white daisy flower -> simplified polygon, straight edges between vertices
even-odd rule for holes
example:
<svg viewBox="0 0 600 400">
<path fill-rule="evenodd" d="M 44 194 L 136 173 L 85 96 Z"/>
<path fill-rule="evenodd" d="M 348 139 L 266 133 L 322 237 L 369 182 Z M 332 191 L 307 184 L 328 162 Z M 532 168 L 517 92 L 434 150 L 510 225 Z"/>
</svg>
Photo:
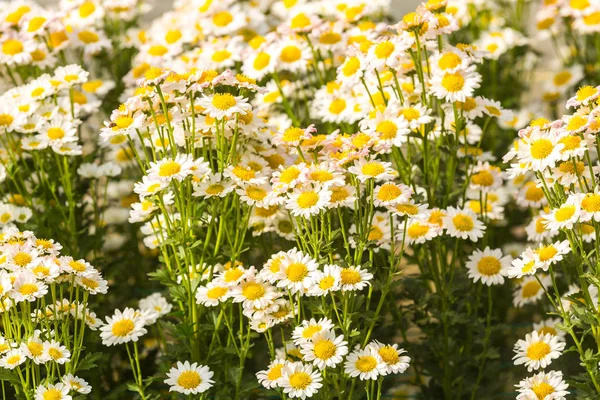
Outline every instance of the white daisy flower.
<svg viewBox="0 0 600 400">
<path fill-rule="evenodd" d="M 58 364 L 64 364 L 70 361 L 71 353 L 66 347 L 55 341 L 52 341 L 44 343 L 44 352 L 48 360 L 52 360 Z"/>
<path fill-rule="evenodd" d="M 403 349 L 398 349 L 398 344 L 386 345 L 377 341 L 373 341 L 366 347 L 370 347 L 376 350 L 380 358 L 385 364 L 385 370 L 380 374 L 385 375 L 403 373 L 408 369 L 411 360 L 409 356 L 401 355 L 407 352 Z"/>
<path fill-rule="evenodd" d="M 279 382 L 282 375 L 282 370 L 286 363 L 285 359 L 277 358 L 268 365 L 267 370 L 262 370 L 256 373 L 257 378 L 260 384 L 266 388 L 271 389 L 279 387 Z"/>
<path fill-rule="evenodd" d="M 468 269 L 468 275 L 476 282 L 480 280 L 484 284 L 489 286 L 503 284 L 504 282 L 504 278 L 507 274 L 508 269 L 513 258 L 509 255 L 503 257 L 501 249 L 495 249 L 493 250 L 487 247 L 483 251 L 479 250 L 476 250 L 470 255 L 466 265 Z"/>
<path fill-rule="evenodd" d="M 387 365 L 381 358 L 378 353 L 378 350 L 373 347 L 369 346 L 363 349 L 354 351 L 348 356 L 344 365 L 344 372 L 348 375 L 353 378 L 358 376 L 360 380 L 376 380 L 379 376 L 387 373 Z"/>
<path fill-rule="evenodd" d="M 213 118 L 221 120 L 225 117 L 229 118 L 238 113 L 243 115 L 250 111 L 251 107 L 247 100 L 241 96 L 234 96 L 229 93 L 216 93 L 212 95 L 205 96 L 197 101 L 197 105 L 205 108 L 208 115 Z"/>
<path fill-rule="evenodd" d="M 372 179 L 379 181 L 392 179 L 398 174 L 391 166 L 393 165 L 389 162 L 385 162 L 376 160 L 368 160 L 361 158 L 355 161 L 353 166 L 347 170 L 356 176 L 362 182 Z"/>
<path fill-rule="evenodd" d="M 552 285 L 551 278 L 547 275 L 538 276 L 542 284 L 541 286 L 535 276 L 525 276 L 523 279 L 515 289 L 513 293 L 513 304 L 517 307 L 538 302 L 545 294 L 544 288 L 547 288 Z"/>
<path fill-rule="evenodd" d="M 112 317 L 106 317 L 106 324 L 100 328 L 102 341 L 104 345 L 109 346 L 136 341 L 148 331 L 144 327 L 146 320 L 140 317 L 140 314 L 135 310 L 131 308 L 125 308 L 123 312 L 117 309 Z"/>
<path fill-rule="evenodd" d="M 286 202 L 286 208 L 289 209 L 293 216 L 300 216 L 306 218 L 310 218 L 311 215 L 317 215 L 322 211 L 327 209 L 332 195 L 331 191 L 325 188 L 317 189 L 309 187 L 305 187 L 305 188 L 292 192 Z"/>
<path fill-rule="evenodd" d="M 447 214 L 443 219 L 446 230 L 450 236 L 464 239 L 468 239 L 474 242 L 483 237 L 486 227 L 484 223 L 480 221 L 472 210 L 468 209 L 460 209 L 452 207 L 448 207 Z"/>
<path fill-rule="evenodd" d="M 303 400 L 312 397 L 322 386 L 322 377 L 319 371 L 313 371 L 313 366 L 299 362 L 287 363 L 282 369 L 282 377 L 280 378 L 279 385 L 288 396 L 290 398 L 299 398 Z"/>
<path fill-rule="evenodd" d="M 298 252 L 291 252 L 282 262 L 281 268 L 277 276 L 279 280 L 276 285 L 282 288 L 286 288 L 293 293 L 303 293 L 310 289 L 310 288 L 314 283 L 315 276 L 313 275 L 318 268 L 318 263 L 308 255 Z"/>
<path fill-rule="evenodd" d="M 165 383 L 170 386 L 169 391 L 175 391 L 187 395 L 203 393 L 213 386 L 214 381 L 211 379 L 214 374 L 207 366 L 203 366 L 196 363 L 190 364 L 188 360 L 183 363 L 178 361 L 176 367 L 172 367 L 167 374 L 168 379 L 165 380 Z"/>
<path fill-rule="evenodd" d="M 48 384 L 47 386 L 41 385 L 36 388 L 35 395 L 35 400 L 46 400 L 50 399 L 55 400 L 72 400 L 72 396 L 69 395 L 69 387 L 62 383 L 58 383 L 56 384 Z"/>
<path fill-rule="evenodd" d="M 310 289 L 308 294 L 311 296 L 323 296 L 328 294 L 329 292 L 341 290 L 341 267 L 334 265 L 325 265 L 323 271 L 315 270 L 314 277 L 315 284 Z"/>
<path fill-rule="evenodd" d="M 213 280 L 205 286 L 201 286 L 197 289 L 195 297 L 197 303 L 202 305 L 206 307 L 217 306 L 220 302 L 224 302 L 231 296 L 230 287 L 223 283 L 219 282 L 219 280 Z"/>
<path fill-rule="evenodd" d="M 334 327 L 333 323 L 330 319 L 326 318 L 322 318 L 317 321 L 313 317 L 309 320 L 303 320 L 301 324 L 295 328 L 292 333 L 292 338 L 295 344 L 299 346 L 310 341 L 317 334 L 325 332 L 333 329 Z"/>
<path fill-rule="evenodd" d="M 344 339 L 343 335 L 336 336 L 334 331 L 331 330 L 327 331 L 323 331 L 312 336 L 311 341 L 303 342 L 301 346 L 301 351 L 304 356 L 304 361 L 309 362 L 311 361 L 316 367 L 322 370 L 327 367 L 334 368 L 340 363 L 342 362 L 343 358 L 348 352 L 348 344 Z"/>
<path fill-rule="evenodd" d="M 370 285 L 370 280 L 373 279 L 373 274 L 370 273 L 363 269 L 359 266 L 349 266 L 341 269 L 340 273 L 341 283 L 341 291 L 348 291 L 361 290 Z"/>
<path fill-rule="evenodd" d="M 566 389 L 570 386 L 564 381 L 562 372 L 558 371 L 553 371 L 545 372 L 543 371 L 533 376 L 523 380 L 516 386 L 519 393 L 516 399 L 519 400 L 566 400 L 566 396 L 570 393 Z"/>
<path fill-rule="evenodd" d="M 11 370 L 25 362 L 27 359 L 25 355 L 21 349 L 16 349 L 6 352 L 0 359 L 0 367 Z"/>
<path fill-rule="evenodd" d="M 529 372 L 536 370 L 545 368 L 552 363 L 552 360 L 562 356 L 562 351 L 566 346 L 565 342 L 561 342 L 557 336 L 546 334 L 540 335 L 537 331 L 533 331 L 526 335 L 525 339 L 518 340 L 513 350 L 516 354 L 513 358 L 515 365 L 519 365 L 524 364 L 527 368 Z"/>
<path fill-rule="evenodd" d="M 149 178 L 159 180 L 165 182 L 169 182 L 173 180 L 181 181 L 193 173 L 194 162 L 192 156 L 188 154 L 184 154 L 178 153 L 175 158 L 164 158 L 157 162 L 151 162 L 147 174 Z"/>
<path fill-rule="evenodd" d="M 549 214 L 544 215 L 544 219 L 546 220 L 546 228 L 552 231 L 557 231 L 563 229 L 572 229 L 574 224 L 580 219 L 580 202 L 575 198 L 570 198 L 559 207 L 552 209 Z"/>
<path fill-rule="evenodd" d="M 70 391 L 74 391 L 81 394 L 89 394 L 92 388 L 87 381 L 72 374 L 67 374 L 62 377 L 62 382 Z"/>
<path fill-rule="evenodd" d="M 431 79 L 431 90 L 434 96 L 441 99 L 444 99 L 449 102 L 454 102 L 459 101 L 464 102 L 467 97 L 472 97 L 475 89 L 480 86 L 481 76 L 474 69 L 470 67 L 466 69 L 458 69 L 453 72 L 446 72 L 439 74 L 434 73 Z"/>
</svg>

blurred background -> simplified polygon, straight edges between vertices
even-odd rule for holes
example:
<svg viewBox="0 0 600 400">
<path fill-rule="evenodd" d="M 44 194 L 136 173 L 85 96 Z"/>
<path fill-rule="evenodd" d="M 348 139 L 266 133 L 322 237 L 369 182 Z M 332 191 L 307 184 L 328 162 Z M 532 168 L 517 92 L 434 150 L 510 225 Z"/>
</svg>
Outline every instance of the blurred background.
<svg viewBox="0 0 600 400">
<path fill-rule="evenodd" d="M 416 6 L 422 2 L 421 0 L 392 0 L 392 14 L 398 18 L 398 19 L 408 12 L 413 11 L 416 7 Z M 167 0 L 149 0 L 150 3 L 154 4 L 154 8 L 148 17 L 149 20 L 162 13 L 168 10 L 172 7 L 173 1 Z M 56 2 L 59 0 L 37 0 L 41 4 L 51 4 Z"/>
</svg>

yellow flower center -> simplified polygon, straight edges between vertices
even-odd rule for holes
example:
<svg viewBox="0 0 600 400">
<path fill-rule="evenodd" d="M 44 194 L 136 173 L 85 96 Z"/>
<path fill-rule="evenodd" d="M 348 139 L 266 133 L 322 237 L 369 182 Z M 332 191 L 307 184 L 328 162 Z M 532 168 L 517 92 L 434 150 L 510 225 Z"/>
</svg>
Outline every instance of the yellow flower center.
<svg viewBox="0 0 600 400">
<path fill-rule="evenodd" d="M 21 360 L 21 356 L 19 355 L 13 355 L 7 359 L 7 363 L 8 365 L 12 365 L 16 364 Z"/>
<path fill-rule="evenodd" d="M 20 267 L 24 267 L 29 264 L 32 260 L 32 256 L 30 254 L 23 252 L 17 252 L 13 257 L 13 262 Z"/>
<path fill-rule="evenodd" d="M 242 292 L 243 296 L 250 300 L 256 300 L 261 298 L 265 293 L 265 288 L 261 284 L 253 282 L 249 282 L 242 285 Z"/>
<path fill-rule="evenodd" d="M 11 115 L 7 114 L 0 114 L 0 126 L 6 126 L 11 125 L 14 119 Z"/>
<path fill-rule="evenodd" d="M 462 60 L 460 56 L 453 52 L 449 52 L 441 56 L 438 62 L 438 65 L 442 70 L 453 69 L 457 67 L 461 64 Z"/>
<path fill-rule="evenodd" d="M 374 52 L 375 56 L 380 59 L 384 59 L 390 56 L 393 52 L 395 48 L 395 46 L 392 42 L 388 41 L 383 41 L 376 46 Z"/>
<path fill-rule="evenodd" d="M 334 100 L 330 103 L 329 110 L 332 114 L 338 115 L 339 114 L 346 109 L 347 104 L 345 100 L 339 98 Z"/>
<path fill-rule="evenodd" d="M 200 385 L 202 381 L 200 375 L 195 371 L 183 371 L 180 375 L 177 380 L 177 384 L 185 389 L 191 389 L 196 388 Z"/>
<path fill-rule="evenodd" d="M 544 262 L 549 260 L 553 258 L 558 252 L 556 248 L 552 245 L 548 245 L 537 249 L 537 251 L 540 261 Z"/>
<path fill-rule="evenodd" d="M 93 290 L 99 287 L 99 283 L 96 280 L 84 277 L 84 278 L 81 279 L 81 283 L 86 287 Z"/>
<path fill-rule="evenodd" d="M 89 31 L 82 31 L 78 33 L 78 39 L 82 42 L 86 44 L 95 43 L 99 41 L 99 36 L 95 32 Z"/>
<path fill-rule="evenodd" d="M 600 195 L 594 194 L 587 194 L 583 199 L 581 203 L 581 206 L 585 211 L 590 212 L 599 212 L 600 210 Z"/>
<path fill-rule="evenodd" d="M 569 205 L 567 205 L 560 208 L 560 209 L 556 211 L 555 216 L 557 222 L 563 222 L 568 220 L 574 215 L 576 210 L 575 206 Z"/>
<path fill-rule="evenodd" d="M 590 4 L 588 0 L 570 0 L 570 7 L 577 10 L 583 10 L 590 6 Z"/>
<path fill-rule="evenodd" d="M 570 118 L 566 128 L 571 131 L 575 131 L 581 128 L 587 124 L 588 123 L 588 119 L 584 117 L 577 115 L 574 116 Z"/>
<path fill-rule="evenodd" d="M 535 394 L 538 400 L 543 400 L 547 398 L 545 397 L 551 394 L 555 392 L 554 387 L 549 384 L 545 382 L 542 382 L 533 386 L 531 389 Z"/>
<path fill-rule="evenodd" d="M 378 352 L 380 356 L 386 364 L 388 364 L 392 365 L 398 362 L 399 361 L 399 357 L 397 351 L 391 346 L 384 346 L 379 349 Z"/>
<path fill-rule="evenodd" d="M 459 214 L 452 218 L 452 220 L 453 224 L 457 230 L 464 232 L 467 232 L 472 230 L 474 226 L 474 224 L 473 220 L 470 216 L 463 214 Z"/>
<path fill-rule="evenodd" d="M 22 53 L 24 49 L 24 47 L 21 41 L 14 39 L 7 39 L 2 45 L 2 52 L 5 54 L 13 56 Z"/>
<path fill-rule="evenodd" d="M 49 388 L 44 392 L 43 396 L 43 400 L 59 400 L 63 399 L 62 392 L 55 388 Z"/>
<path fill-rule="evenodd" d="M 539 188 L 533 184 L 532 185 L 528 185 L 527 189 L 525 193 L 525 197 L 528 201 L 537 202 L 541 200 L 544 196 L 543 189 Z"/>
<path fill-rule="evenodd" d="M 48 353 L 53 360 L 57 360 L 61 358 L 63 355 L 63 354 L 59 349 L 55 348 L 50 348 L 48 352 Z"/>
<path fill-rule="evenodd" d="M 331 288 L 334 284 L 335 283 L 335 279 L 331 276 L 327 276 L 320 280 L 319 285 L 318 285 L 321 290 L 327 290 Z"/>
<path fill-rule="evenodd" d="M 375 162 L 366 162 L 362 167 L 361 172 L 365 175 L 372 177 L 375 177 L 385 172 L 385 168 L 384 167 L 381 163 Z"/>
<path fill-rule="evenodd" d="M 86 2 L 79 7 L 79 13 L 80 17 L 85 18 L 89 16 L 94 12 L 96 8 L 94 3 L 90 1 L 91 2 Z"/>
<path fill-rule="evenodd" d="M 425 235 L 429 232 L 429 226 L 421 223 L 419 222 L 415 222 L 409 226 L 407 230 L 407 234 L 412 238 L 417 238 L 421 237 Z"/>
<path fill-rule="evenodd" d="M 529 359 L 538 361 L 541 360 L 549 354 L 550 354 L 551 350 L 550 346 L 546 342 L 540 341 L 531 344 L 528 348 L 526 354 Z"/>
<path fill-rule="evenodd" d="M 212 100 L 212 105 L 216 108 L 220 110 L 227 110 L 233 107 L 237 104 L 235 97 L 231 94 L 227 93 L 221 94 L 215 94 Z"/>
<path fill-rule="evenodd" d="M 329 340 L 325 339 L 317 342 L 314 346 L 314 353 L 317 358 L 324 360 L 326 360 L 334 356 L 336 352 L 336 347 L 334 343 Z"/>
<path fill-rule="evenodd" d="M 538 159 L 543 159 L 547 157 L 551 154 L 554 147 L 553 143 L 548 139 L 542 138 L 538 139 L 532 143 L 530 148 L 530 152 L 533 158 Z"/>
<path fill-rule="evenodd" d="M 541 288 L 540 284 L 535 280 L 532 280 L 528 282 L 522 287 L 522 297 L 525 298 L 529 298 L 533 297 L 538 293 Z"/>
<path fill-rule="evenodd" d="M 577 149 L 579 146 L 581 142 L 581 138 L 578 136 L 566 136 L 559 141 L 560 144 L 561 142 L 564 146 L 562 152 Z"/>
<path fill-rule="evenodd" d="M 357 56 L 356 58 L 355 56 L 347 59 L 342 68 L 342 72 L 344 76 L 348 77 L 353 75 L 357 72 L 360 67 L 360 61 Z"/>
<path fill-rule="evenodd" d="M 292 18 L 291 23 L 291 27 L 294 29 L 300 29 L 305 28 L 311 25 L 311 22 L 309 18 L 304 13 L 300 13 L 298 14 Z"/>
<path fill-rule="evenodd" d="M 251 186 L 246 189 L 246 195 L 251 199 L 255 201 L 261 201 L 267 196 L 267 192 L 262 188 L 258 186 Z"/>
<path fill-rule="evenodd" d="M 228 289 L 225 287 L 221 287 L 217 286 L 208 290 L 205 295 L 210 299 L 215 300 L 219 299 L 225 295 L 226 293 L 227 295 Z"/>
<path fill-rule="evenodd" d="M 229 59 L 230 58 L 232 54 L 227 50 L 220 50 L 213 53 L 212 58 L 213 61 L 218 62 L 222 62 Z"/>
<path fill-rule="evenodd" d="M 298 196 L 297 203 L 299 207 L 305 209 L 316 206 L 319 200 L 319 196 L 316 192 L 312 191 L 307 191 L 302 193 Z"/>
<path fill-rule="evenodd" d="M 362 278 L 359 272 L 352 268 L 343 268 L 340 275 L 341 277 L 342 284 L 347 285 L 353 285 L 361 282 Z"/>
<path fill-rule="evenodd" d="M 383 238 L 383 231 L 377 226 L 371 226 L 371 227 L 368 238 L 369 241 L 375 241 L 379 240 Z"/>
<path fill-rule="evenodd" d="M 163 165 L 160 166 L 158 175 L 162 177 L 169 177 L 178 174 L 181 170 L 181 165 L 177 162 L 173 160 L 165 162 Z"/>
<path fill-rule="evenodd" d="M 301 172 L 300 171 L 297 167 L 293 166 L 282 171 L 280 177 L 280 181 L 286 184 L 290 184 L 294 179 L 298 178 Z"/>
<path fill-rule="evenodd" d="M 302 390 L 306 389 L 311 383 L 312 379 L 309 374 L 308 374 L 304 372 L 299 372 L 292 374 L 289 378 L 289 383 L 291 387 L 295 389 Z"/>
<path fill-rule="evenodd" d="M 578 90 L 576 94 L 576 99 L 579 101 L 583 101 L 590 97 L 595 95 L 597 93 L 597 89 L 594 87 L 587 85 L 585 85 Z"/>
<path fill-rule="evenodd" d="M 499 260 L 495 257 L 491 256 L 485 256 L 480 259 L 477 265 L 478 271 L 483 275 L 487 276 L 491 276 L 495 275 L 499 273 L 501 269 L 501 264 Z"/>
<path fill-rule="evenodd" d="M 76 261 L 75 262 L 74 260 L 69 262 L 69 266 L 74 270 L 78 272 L 83 272 L 86 270 L 86 266 L 82 262 Z"/>
<path fill-rule="evenodd" d="M 254 69 L 259 70 L 261 70 L 268 66 L 270 62 L 271 58 L 271 57 L 268 53 L 264 52 L 259 52 L 254 60 L 253 65 Z"/>
<path fill-rule="evenodd" d="M 322 329 L 323 328 L 319 325 L 314 325 L 307 327 L 302 334 L 303 338 L 308 339 L 312 338 L 313 335 L 321 331 Z"/>
<path fill-rule="evenodd" d="M 379 123 L 376 127 L 376 132 L 380 133 L 381 137 L 383 140 L 387 140 L 392 139 L 396 137 L 397 129 L 397 125 L 393 122 L 388 120 L 384 120 Z"/>
<path fill-rule="evenodd" d="M 224 27 L 228 25 L 233 21 L 233 17 L 231 13 L 227 11 L 220 11 L 222 12 L 218 12 L 213 16 L 212 20 L 215 25 L 219 27 Z"/>
<path fill-rule="evenodd" d="M 542 335 L 548 334 L 555 335 L 557 334 L 557 330 L 554 328 L 549 326 L 545 326 L 537 330 L 540 335 Z"/>
<path fill-rule="evenodd" d="M 572 77 L 572 76 L 571 72 L 567 71 L 562 71 L 558 73 L 557 73 L 554 78 L 554 83 L 556 86 L 560 86 L 564 85 L 569 82 Z"/>
<path fill-rule="evenodd" d="M 282 376 L 281 370 L 282 372 L 283 364 L 278 364 L 271 367 L 272 368 L 268 371 L 267 376 L 268 380 L 273 381 L 274 381 L 278 379 Z"/>
<path fill-rule="evenodd" d="M 120 337 L 123 337 L 127 335 L 133 331 L 135 326 L 133 321 L 129 319 L 124 319 L 114 323 L 112 327 L 112 331 L 113 335 Z"/>
<path fill-rule="evenodd" d="M 224 191 L 224 186 L 220 184 L 210 184 L 206 189 L 206 193 L 212 195 L 216 195 Z"/>
<path fill-rule="evenodd" d="M 38 287 L 36 284 L 32 283 L 24 283 L 19 289 L 19 293 L 20 293 L 25 296 L 30 295 L 38 291 Z"/>
<path fill-rule="evenodd" d="M 372 356 L 362 356 L 357 359 L 357 360 L 355 364 L 357 369 L 362 372 L 369 372 L 376 368 L 377 364 L 377 360 Z"/>
<path fill-rule="evenodd" d="M 291 263 L 286 270 L 286 278 L 292 282 L 300 282 L 307 276 L 309 271 L 306 265 L 302 263 Z"/>
<path fill-rule="evenodd" d="M 168 52 L 168 48 L 166 46 L 162 45 L 153 45 L 148 49 L 148 53 L 152 56 L 159 57 L 164 55 Z"/>
<path fill-rule="evenodd" d="M 402 195 L 402 190 L 396 185 L 392 183 L 386 183 L 380 187 L 377 195 L 377 199 L 381 201 L 390 201 L 395 199 Z"/>
<path fill-rule="evenodd" d="M 292 63 L 297 61 L 301 59 L 302 53 L 301 51 L 297 46 L 293 45 L 289 45 L 291 46 L 287 46 L 282 49 L 280 55 L 280 59 L 284 62 L 288 63 Z"/>
<path fill-rule="evenodd" d="M 589 14 L 583 17 L 583 21 L 586 25 L 591 26 L 599 25 L 600 23 L 600 12 L 596 11 Z"/>
<path fill-rule="evenodd" d="M 452 93 L 460 91 L 464 87 L 465 81 L 464 77 L 459 73 L 449 74 L 451 73 L 446 73 L 442 79 L 441 84 L 447 91 Z"/>
<path fill-rule="evenodd" d="M 317 171 L 312 171 L 310 174 L 310 179 L 314 181 L 320 182 L 322 183 L 327 182 L 333 179 L 333 175 L 331 172 L 323 170 L 315 170 Z"/>
<path fill-rule="evenodd" d="M 32 341 L 33 342 L 29 342 L 27 346 L 29 351 L 32 355 L 32 356 L 36 357 L 40 356 L 43 352 L 43 346 L 42 344 L 38 342 Z"/>
<path fill-rule="evenodd" d="M 333 203 L 337 203 L 342 201 L 346 199 L 350 194 L 347 189 L 343 186 L 338 186 L 333 188 L 332 187 L 331 193 L 332 191 L 331 200 L 329 200 Z"/>
<path fill-rule="evenodd" d="M 473 175 L 471 178 L 472 183 L 476 185 L 487 187 L 492 186 L 494 182 L 494 178 L 493 176 L 489 171 L 483 170 Z"/>
<path fill-rule="evenodd" d="M 47 136 L 52 140 L 58 140 L 64 138 L 65 134 L 64 130 L 61 128 L 56 127 L 52 127 L 47 130 Z"/>
</svg>

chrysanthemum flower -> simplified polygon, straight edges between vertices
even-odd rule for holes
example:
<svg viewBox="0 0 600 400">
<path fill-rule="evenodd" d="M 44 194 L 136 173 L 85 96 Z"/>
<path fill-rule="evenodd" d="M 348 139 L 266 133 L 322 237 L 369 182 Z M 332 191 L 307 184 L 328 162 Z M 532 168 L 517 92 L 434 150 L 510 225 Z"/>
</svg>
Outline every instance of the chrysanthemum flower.
<svg viewBox="0 0 600 400">
<path fill-rule="evenodd" d="M 518 340 L 513 351 L 517 354 L 513 357 L 515 365 L 519 365 L 524 364 L 527 368 L 529 372 L 536 370 L 545 368 L 551 364 L 552 360 L 560 357 L 566 344 L 563 342 L 559 341 L 558 337 L 548 334 L 539 335 L 536 330 L 526 335 L 525 340 Z"/>
<path fill-rule="evenodd" d="M 480 280 L 484 284 L 489 286 L 503 284 L 507 271 L 512 259 L 512 257 L 508 255 L 503 257 L 501 249 L 491 249 L 487 246 L 483 251 L 479 250 L 475 250 L 470 256 L 466 264 L 468 271 L 468 275 L 476 282 Z"/>
<path fill-rule="evenodd" d="M 187 395 L 203 393 L 214 385 L 214 381 L 211 379 L 214 374 L 207 366 L 203 366 L 196 363 L 190 364 L 188 360 L 183 363 L 178 361 L 176 367 L 172 367 L 167 374 L 168 379 L 165 380 L 165 383 L 170 386 L 169 391 L 175 391 Z"/>
</svg>

